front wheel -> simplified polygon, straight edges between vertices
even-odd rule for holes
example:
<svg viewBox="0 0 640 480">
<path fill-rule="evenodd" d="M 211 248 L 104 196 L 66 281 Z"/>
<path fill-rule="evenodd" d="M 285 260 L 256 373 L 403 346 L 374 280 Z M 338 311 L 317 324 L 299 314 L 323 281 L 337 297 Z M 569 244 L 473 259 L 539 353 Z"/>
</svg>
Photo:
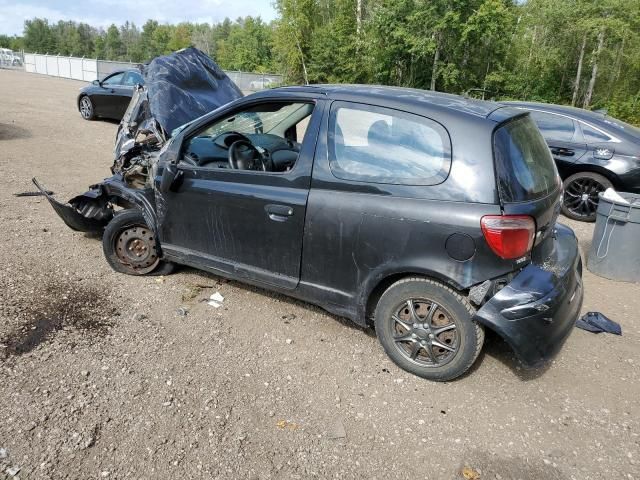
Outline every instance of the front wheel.
<svg viewBox="0 0 640 480">
<path fill-rule="evenodd" d="M 592 172 L 579 172 L 568 177 L 563 183 L 564 191 L 562 209 L 563 214 L 569 218 L 580 221 L 591 222 L 595 222 L 600 193 L 604 192 L 608 188 L 612 187 L 612 183 L 607 178 L 600 174 Z"/>
<path fill-rule="evenodd" d="M 474 310 L 464 297 L 441 283 L 426 278 L 414 277 L 398 281 L 386 290 L 378 302 L 375 314 L 375 327 L 378 338 L 389 357 L 399 366 L 409 372 L 426 379 L 437 381 L 448 381 L 463 375 L 472 365 L 480 353 L 484 340 L 484 329 L 472 320 Z"/>
<path fill-rule="evenodd" d="M 103 236 L 103 250 L 107 261 L 115 271 L 131 275 L 162 275 L 169 274 L 173 269 L 173 264 L 161 260 L 159 256 L 158 243 L 154 232 L 147 224 L 141 212 L 135 208 L 118 212 L 105 228 Z"/>
<path fill-rule="evenodd" d="M 79 104 L 79 109 L 82 117 L 86 120 L 93 120 L 95 117 L 95 113 L 93 104 L 89 96 L 85 95 L 80 99 Z"/>
</svg>

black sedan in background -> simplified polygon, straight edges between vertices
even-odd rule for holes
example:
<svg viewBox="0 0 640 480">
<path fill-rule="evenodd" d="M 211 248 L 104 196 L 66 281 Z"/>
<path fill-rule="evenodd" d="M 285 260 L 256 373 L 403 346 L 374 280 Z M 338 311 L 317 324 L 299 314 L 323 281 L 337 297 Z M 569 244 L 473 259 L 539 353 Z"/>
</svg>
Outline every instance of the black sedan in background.
<svg viewBox="0 0 640 480">
<path fill-rule="evenodd" d="M 82 117 L 87 120 L 91 120 L 98 117 L 119 120 L 121 119 L 131 99 L 134 86 L 138 84 L 143 85 L 144 81 L 142 76 L 138 70 L 128 70 L 126 71 L 117 71 L 104 78 L 102 81 L 95 80 L 89 85 L 81 89 L 77 101 L 78 109 Z"/>
<path fill-rule="evenodd" d="M 564 196 L 562 210 L 567 217 L 583 221 L 595 221 L 598 201 L 598 194 L 610 187 L 620 191 L 640 193 L 640 129 L 603 113 L 565 106 L 530 102 L 502 102 L 511 106 L 529 111 L 549 146 L 564 184 Z"/>
</svg>

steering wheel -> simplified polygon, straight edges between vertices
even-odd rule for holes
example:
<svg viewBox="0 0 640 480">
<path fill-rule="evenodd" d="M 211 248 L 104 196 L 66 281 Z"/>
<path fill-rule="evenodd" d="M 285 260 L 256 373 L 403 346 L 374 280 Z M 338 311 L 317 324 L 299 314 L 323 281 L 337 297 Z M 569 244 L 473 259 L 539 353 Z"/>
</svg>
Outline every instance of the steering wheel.
<svg viewBox="0 0 640 480">
<path fill-rule="evenodd" d="M 267 171 L 267 163 L 265 159 L 258 149 L 248 140 L 237 140 L 230 146 L 228 155 L 229 165 L 231 169 L 250 170 L 258 170 Z"/>
</svg>

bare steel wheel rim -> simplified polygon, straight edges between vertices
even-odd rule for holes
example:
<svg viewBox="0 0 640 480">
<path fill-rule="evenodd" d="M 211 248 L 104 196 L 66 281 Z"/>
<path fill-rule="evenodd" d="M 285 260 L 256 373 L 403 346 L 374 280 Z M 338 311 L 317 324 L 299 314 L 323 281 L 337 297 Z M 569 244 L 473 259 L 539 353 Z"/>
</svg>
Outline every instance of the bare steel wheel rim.
<svg viewBox="0 0 640 480">
<path fill-rule="evenodd" d="M 80 108 L 81 114 L 84 118 L 88 118 L 91 116 L 92 110 L 92 106 L 91 102 L 88 97 L 83 97 L 81 100 L 80 104 Z"/>
<path fill-rule="evenodd" d="M 135 225 L 122 230 L 115 238 L 115 249 L 116 255 L 121 263 L 128 269 L 135 273 L 142 274 L 148 273 L 154 270 L 160 262 L 158 255 L 154 233 L 147 227 L 143 225 Z"/>
<path fill-rule="evenodd" d="M 444 307 L 428 299 L 409 299 L 395 308 L 388 324 L 393 344 L 400 354 L 412 363 L 422 367 L 440 367 L 450 362 L 456 355 L 460 346 L 460 337 L 457 326 L 453 318 Z"/>
<path fill-rule="evenodd" d="M 579 217 L 592 217 L 596 214 L 599 198 L 599 193 L 604 192 L 605 188 L 601 183 L 594 179 L 586 177 L 581 177 L 574 180 L 568 184 L 564 191 L 564 205 L 570 212 Z"/>
</svg>

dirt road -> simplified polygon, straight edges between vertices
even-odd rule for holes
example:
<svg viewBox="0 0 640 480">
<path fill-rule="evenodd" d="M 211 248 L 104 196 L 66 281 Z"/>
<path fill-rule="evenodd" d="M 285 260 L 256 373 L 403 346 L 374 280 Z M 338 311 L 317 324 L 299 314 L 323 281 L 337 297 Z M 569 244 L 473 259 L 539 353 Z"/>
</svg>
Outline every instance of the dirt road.
<svg viewBox="0 0 640 480">
<path fill-rule="evenodd" d="M 19 478 L 208 478 L 241 479 L 374 478 L 458 479 L 464 466 L 480 473 L 480 479 L 640 479 L 640 286 L 608 281 L 585 272 L 585 311 L 598 310 L 622 324 L 623 337 L 574 331 L 558 358 L 545 371 L 522 371 L 503 342 L 492 336 L 472 373 L 455 382 L 433 384 L 398 370 L 386 357 L 372 332 L 362 330 L 315 307 L 186 268 L 166 278 L 135 278 L 114 273 L 104 262 L 100 239 L 69 231 L 42 197 L 14 197 L 15 193 L 35 190 L 29 179 L 36 175 L 64 201 L 109 174 L 116 123 L 82 121 L 74 105 L 79 82 L 0 69 L 0 315 L 0 449 L 0 479 L 10 467 L 20 468 Z M 586 253 L 593 226 L 568 222 L 576 229 Z M 226 299 L 218 310 L 201 301 L 218 290 Z M 180 306 L 188 312 L 186 316 L 175 313 Z"/>
</svg>

